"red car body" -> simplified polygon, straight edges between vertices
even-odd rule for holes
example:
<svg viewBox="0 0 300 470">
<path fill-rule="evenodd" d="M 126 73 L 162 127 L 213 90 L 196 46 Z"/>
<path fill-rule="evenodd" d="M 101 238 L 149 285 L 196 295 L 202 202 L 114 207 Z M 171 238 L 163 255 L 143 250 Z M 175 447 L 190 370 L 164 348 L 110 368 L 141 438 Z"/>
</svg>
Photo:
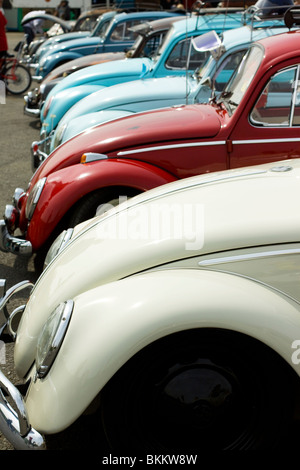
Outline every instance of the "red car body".
<svg viewBox="0 0 300 470">
<path fill-rule="evenodd" d="M 135 194 L 172 181 L 204 173 L 300 157 L 300 130 L 297 118 L 298 110 L 294 110 L 295 124 L 253 125 L 253 109 L 263 105 L 266 84 L 280 71 L 298 70 L 300 62 L 300 31 L 271 37 L 259 42 L 251 48 L 262 58 L 255 66 L 257 70 L 247 70 L 248 75 L 253 78 L 243 92 L 238 106 L 232 111 L 224 101 L 207 104 L 184 105 L 147 112 L 116 120 L 87 130 L 58 147 L 36 171 L 27 190 L 16 202 L 19 219 L 18 225 L 34 252 L 49 244 L 57 229 L 67 228 L 69 214 L 77 210 L 79 203 L 85 198 L 106 188 L 114 189 L 116 194 Z M 47 178 L 30 221 L 26 215 L 25 207 L 34 185 L 43 178 Z M 5 222 L 10 237 L 14 238 L 9 215 Z M 273 113 L 278 116 L 281 111 L 274 108 Z M 88 157 L 84 164 L 83 154 Z M 6 248 L 3 240 L 2 249 Z"/>
</svg>

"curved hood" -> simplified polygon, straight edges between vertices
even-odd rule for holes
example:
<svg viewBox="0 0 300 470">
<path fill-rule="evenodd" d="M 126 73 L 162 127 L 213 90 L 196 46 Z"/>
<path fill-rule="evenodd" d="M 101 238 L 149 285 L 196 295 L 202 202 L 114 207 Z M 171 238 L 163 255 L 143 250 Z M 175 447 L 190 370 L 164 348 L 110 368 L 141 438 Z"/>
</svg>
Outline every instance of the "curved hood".
<svg viewBox="0 0 300 470">
<path fill-rule="evenodd" d="M 151 63 L 150 59 L 138 59 L 130 59 L 118 60 L 111 62 L 106 62 L 82 69 L 66 77 L 57 84 L 48 95 L 41 111 L 41 121 L 44 122 L 48 117 L 47 126 L 50 125 L 49 130 L 53 129 L 63 116 L 70 108 L 74 103 L 70 104 L 69 99 L 70 91 L 81 86 L 85 87 L 86 92 L 80 99 L 98 90 L 92 87 L 98 87 L 99 90 L 101 86 L 107 87 L 124 82 L 139 79 L 150 67 Z M 48 116 L 44 116 L 44 110 L 49 109 Z M 52 122 L 52 115 L 55 115 L 55 126 Z"/>
<path fill-rule="evenodd" d="M 31 184 L 57 170 L 78 163 L 83 153 L 93 152 L 116 156 L 118 150 L 134 148 L 144 144 L 149 145 L 163 142 L 174 141 L 174 135 L 177 141 L 183 141 L 202 138 L 213 138 L 220 132 L 221 123 L 217 113 L 213 107 L 205 105 L 176 106 L 175 107 L 156 110 L 115 120 L 86 130 L 58 147 L 43 163 L 37 170 L 32 179 Z"/>
<path fill-rule="evenodd" d="M 38 51 L 36 56 L 37 60 L 41 60 L 46 54 L 49 54 L 61 47 L 61 44 L 68 41 L 75 40 L 79 38 L 83 38 L 91 35 L 89 34 L 92 34 L 88 31 L 81 31 L 83 32 L 76 31 L 78 32 L 73 32 L 67 33 L 60 35 L 55 36 L 46 40 L 43 45 Z"/>
<path fill-rule="evenodd" d="M 110 87 L 91 94 L 72 107 L 65 115 L 62 122 L 69 121 L 77 117 L 99 111 L 117 108 L 121 110 L 133 110 L 137 109 L 135 103 L 155 101 L 158 102 L 170 102 L 170 105 L 177 104 L 172 100 L 179 100 L 180 104 L 184 104 L 190 88 L 189 84 L 184 77 L 166 77 L 166 78 L 139 80 L 124 83 Z"/>
<path fill-rule="evenodd" d="M 59 76 L 68 75 L 85 67 L 96 65 L 103 62 L 117 60 L 121 60 L 125 58 L 125 52 L 114 52 L 112 53 L 107 53 L 93 54 L 69 61 L 68 62 L 57 67 L 45 77 L 42 83 L 47 83 Z"/>
<path fill-rule="evenodd" d="M 190 83 L 183 77 L 168 77 L 166 78 L 140 80 L 112 86 L 107 89 L 102 88 L 101 90 L 87 96 L 70 108 L 60 121 L 55 134 L 55 139 L 59 137 L 61 140 L 63 132 L 63 141 L 68 139 L 89 127 L 107 122 L 112 119 L 135 113 L 181 104 L 187 103 L 190 87 Z"/>
<path fill-rule="evenodd" d="M 300 196 L 299 176 L 299 162 L 292 161 L 200 176 L 165 185 L 129 200 L 101 217 L 84 224 L 83 229 L 48 267 L 39 279 L 31 295 L 19 328 L 16 347 L 16 367 L 23 372 L 31 366 L 39 333 L 45 320 L 60 302 L 75 298 L 80 294 L 103 284 L 116 281 L 128 276 L 169 263 L 197 256 L 193 267 L 199 269 L 200 257 L 241 248 L 299 241 L 300 221 L 297 204 Z M 293 165 L 295 170 L 285 172 L 271 171 L 272 166 Z M 215 196 L 221 193 L 222 197 Z"/>
<path fill-rule="evenodd" d="M 151 59 L 143 58 L 137 58 L 135 59 L 126 59 L 105 63 L 98 64 L 90 67 L 87 69 L 82 69 L 67 77 L 62 81 L 56 91 L 57 92 L 67 88 L 79 86 L 83 83 L 87 84 L 90 83 L 97 83 L 101 84 L 101 80 L 108 82 L 115 77 L 137 77 L 143 74 L 151 68 L 152 64 Z"/>
<path fill-rule="evenodd" d="M 82 38 L 81 35 L 82 33 L 75 32 L 73 33 L 68 33 L 66 37 L 60 41 L 54 41 L 51 45 L 47 50 L 43 57 L 43 59 L 46 55 L 73 50 L 78 50 L 90 45 L 96 45 L 100 44 L 100 38 L 95 37 L 91 37 L 91 32 L 85 32 L 86 34 L 83 33 Z"/>
<path fill-rule="evenodd" d="M 67 123 L 67 121 L 58 126 L 53 139 L 51 141 L 51 152 L 60 144 L 68 140 L 89 128 L 108 122 L 125 117 L 131 116 L 133 113 L 128 111 L 118 110 L 106 110 L 80 116 L 76 118 L 72 119 Z"/>
<path fill-rule="evenodd" d="M 51 102 L 51 112 L 48 113 L 47 119 L 42 120 L 44 106 L 41 111 L 41 116 L 42 128 L 47 130 L 48 134 L 56 127 L 62 116 L 60 104 L 61 100 L 65 100 L 65 108 L 66 110 L 72 107 L 76 103 L 83 98 L 89 94 L 99 90 L 100 86 L 91 84 L 88 86 L 84 85 L 73 88 L 70 89 L 66 98 L 64 90 L 55 94 L 55 98 Z M 48 96 L 50 95 L 52 91 L 58 87 L 61 82 L 62 81 L 58 81 L 56 85 L 52 88 Z"/>
</svg>

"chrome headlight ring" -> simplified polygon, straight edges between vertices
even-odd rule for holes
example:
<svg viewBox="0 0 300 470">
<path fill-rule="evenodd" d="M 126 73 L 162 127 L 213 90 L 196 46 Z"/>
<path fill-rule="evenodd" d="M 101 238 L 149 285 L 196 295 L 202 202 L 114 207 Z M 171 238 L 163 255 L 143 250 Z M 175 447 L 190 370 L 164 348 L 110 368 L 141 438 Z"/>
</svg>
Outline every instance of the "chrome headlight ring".
<svg viewBox="0 0 300 470">
<path fill-rule="evenodd" d="M 31 220 L 32 217 L 37 204 L 43 189 L 46 181 L 46 176 L 38 181 L 30 192 L 26 204 L 25 214 L 27 219 Z"/>
<path fill-rule="evenodd" d="M 71 239 L 74 231 L 73 227 L 63 231 L 55 240 L 47 253 L 44 264 L 44 269 L 48 266 L 53 259 L 59 254 L 68 243 Z"/>
<path fill-rule="evenodd" d="M 69 300 L 60 304 L 59 304 L 47 320 L 41 332 L 38 340 L 36 356 L 36 374 L 38 378 L 43 378 L 48 374 L 63 342 L 70 322 L 73 310 L 74 304 L 73 300 Z"/>
</svg>

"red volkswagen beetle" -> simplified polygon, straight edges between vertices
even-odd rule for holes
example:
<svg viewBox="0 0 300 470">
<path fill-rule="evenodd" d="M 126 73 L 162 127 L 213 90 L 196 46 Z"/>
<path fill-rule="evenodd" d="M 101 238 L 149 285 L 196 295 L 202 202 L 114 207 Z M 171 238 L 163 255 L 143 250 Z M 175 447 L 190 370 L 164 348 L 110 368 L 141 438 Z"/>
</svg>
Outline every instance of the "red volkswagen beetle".
<svg viewBox="0 0 300 470">
<path fill-rule="evenodd" d="M 246 54 L 224 92 L 216 99 L 206 105 L 178 106 L 135 115 L 110 122 L 87 130 L 57 148 L 39 168 L 33 176 L 26 190 L 16 189 L 13 205 L 6 206 L 5 217 L 0 223 L 0 245 L 2 250 L 20 255 L 38 252 L 42 258 L 52 242 L 61 231 L 94 216 L 98 207 L 122 196 L 128 197 L 174 180 L 204 173 L 300 157 L 300 97 L 299 93 L 300 49 L 300 30 L 274 36 L 253 44 Z M 22 232 L 22 237 L 15 237 L 17 227 Z"/>
</svg>

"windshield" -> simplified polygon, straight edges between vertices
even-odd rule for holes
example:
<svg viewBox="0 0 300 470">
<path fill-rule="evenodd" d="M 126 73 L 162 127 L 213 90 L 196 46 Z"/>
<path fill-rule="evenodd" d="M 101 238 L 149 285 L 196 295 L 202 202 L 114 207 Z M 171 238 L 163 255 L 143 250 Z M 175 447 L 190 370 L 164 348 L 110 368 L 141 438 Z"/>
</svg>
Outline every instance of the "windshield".
<svg viewBox="0 0 300 470">
<path fill-rule="evenodd" d="M 201 69 L 197 71 L 196 76 L 200 82 L 198 86 L 198 92 L 195 97 L 195 102 L 200 103 L 207 103 L 212 96 L 218 97 L 225 87 L 241 62 L 242 59 L 247 50 L 246 49 L 242 49 L 236 51 L 229 55 L 225 56 L 216 63 L 213 57 L 211 55 L 209 58 Z"/>
<path fill-rule="evenodd" d="M 145 36 L 139 35 L 130 50 L 126 54 L 127 57 L 152 57 L 156 52 L 158 48 L 162 42 L 164 37 L 165 37 L 166 31 L 160 31 L 162 32 L 148 36 L 145 40 Z"/>
<path fill-rule="evenodd" d="M 171 27 L 165 36 L 160 46 L 157 50 L 155 54 L 153 56 L 153 61 L 157 61 L 159 57 L 163 54 L 164 49 L 168 46 L 169 41 L 169 37 L 170 39 L 174 33 L 174 29 L 175 28 Z"/>
<path fill-rule="evenodd" d="M 195 74 L 195 76 L 199 82 L 203 79 L 204 79 L 210 76 L 212 70 L 215 63 L 215 59 L 213 57 L 211 53 L 210 54 L 207 59 L 204 63 L 203 65 L 196 69 Z"/>
<path fill-rule="evenodd" d="M 253 46 L 245 55 L 242 60 L 239 66 L 235 71 L 231 79 L 220 96 L 220 101 L 223 102 L 230 112 L 233 113 L 239 104 L 243 97 L 245 92 L 249 86 L 253 79 L 258 69 L 260 64 L 263 57 L 264 52 L 262 48 L 258 46 Z"/>
<path fill-rule="evenodd" d="M 92 36 L 103 37 L 104 37 L 108 27 L 110 25 L 111 21 L 111 19 L 108 19 L 105 21 L 102 20 L 99 24 L 96 25 L 92 32 Z"/>
</svg>

